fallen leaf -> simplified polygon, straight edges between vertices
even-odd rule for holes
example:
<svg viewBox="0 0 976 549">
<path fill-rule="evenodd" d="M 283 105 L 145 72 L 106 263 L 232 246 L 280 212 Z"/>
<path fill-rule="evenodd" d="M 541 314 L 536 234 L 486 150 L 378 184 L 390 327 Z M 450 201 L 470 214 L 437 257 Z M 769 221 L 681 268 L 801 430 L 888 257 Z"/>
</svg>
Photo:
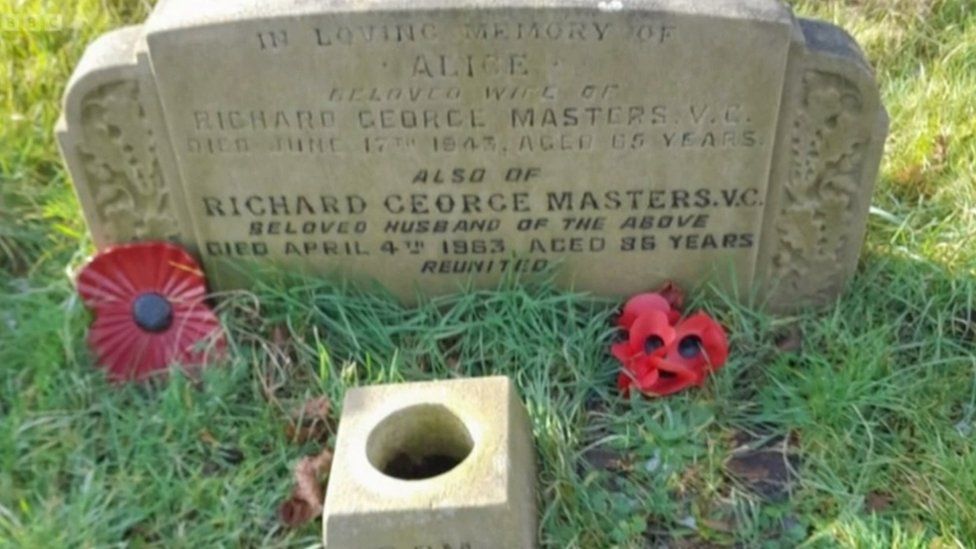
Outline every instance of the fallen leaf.
<svg viewBox="0 0 976 549">
<path fill-rule="evenodd" d="M 315 421 L 327 421 L 331 410 L 331 402 L 327 396 L 322 395 L 305 401 L 291 412 L 292 419 L 296 421 L 310 422 Z"/>
<path fill-rule="evenodd" d="M 721 518 L 714 518 L 702 519 L 701 522 L 703 526 L 710 530 L 723 533 L 734 533 L 737 528 L 736 521 L 732 518 L 719 517 Z"/>
<path fill-rule="evenodd" d="M 301 457 L 294 470 L 295 486 L 290 497 L 280 505 L 278 510 L 279 518 L 283 524 L 289 527 L 295 527 L 303 525 L 320 515 L 322 511 L 324 497 L 320 478 L 326 476 L 331 467 L 333 454 L 327 447 L 319 455 Z"/>
<path fill-rule="evenodd" d="M 777 349 L 783 353 L 797 353 L 802 350 L 803 340 L 803 334 L 801 329 L 797 326 L 793 325 L 777 333 L 774 338 L 774 343 Z"/>
<path fill-rule="evenodd" d="M 280 324 L 276 324 L 271 331 L 271 340 L 274 345 L 280 348 L 284 348 L 288 346 L 292 340 L 287 326 Z"/>
<path fill-rule="evenodd" d="M 690 465 L 682 471 L 675 489 L 678 494 L 683 498 L 685 495 L 699 492 L 702 488 L 704 481 L 702 468 L 698 465 Z"/>
<path fill-rule="evenodd" d="M 204 429 L 199 432 L 199 436 L 200 440 L 209 446 L 217 446 L 219 443 L 210 431 L 206 429 Z"/>
<path fill-rule="evenodd" d="M 328 430 L 323 424 L 317 424 L 308 426 L 290 423 L 285 426 L 285 435 L 290 441 L 296 444 L 304 444 L 312 441 L 325 442 L 328 437 Z"/>
<path fill-rule="evenodd" d="M 893 496 L 889 493 L 876 490 L 868 493 L 865 499 L 865 509 L 870 513 L 882 512 L 888 509 L 894 501 Z"/>
<path fill-rule="evenodd" d="M 733 450 L 737 451 L 748 448 L 749 446 L 755 439 L 754 435 L 745 431 L 735 429 L 728 433 L 726 436 Z"/>
<path fill-rule="evenodd" d="M 333 427 L 330 421 L 331 403 L 327 396 L 322 395 L 305 401 L 290 412 L 288 421 L 285 427 L 286 436 L 295 443 L 304 443 L 310 441 L 325 441 Z"/>
<path fill-rule="evenodd" d="M 627 472 L 633 470 L 633 465 L 632 461 L 628 456 L 621 452 L 601 447 L 594 447 L 585 451 L 582 456 L 584 462 L 588 464 L 594 469 L 618 472 Z"/>
<path fill-rule="evenodd" d="M 935 187 L 933 180 L 929 175 L 922 164 L 918 163 L 913 163 L 902 168 L 894 174 L 892 180 L 895 191 L 901 198 L 916 201 L 920 198 L 930 198 L 934 195 Z"/>
<path fill-rule="evenodd" d="M 950 136 L 944 133 L 941 133 L 935 137 L 934 148 L 931 157 L 931 163 L 933 171 L 940 173 L 946 169 L 949 160 Z"/>
<path fill-rule="evenodd" d="M 655 292 L 668 301 L 668 302 L 672 309 L 679 311 L 683 308 L 685 297 L 684 292 L 675 284 L 669 280 L 659 289 Z"/>
<path fill-rule="evenodd" d="M 794 457 L 778 449 L 760 449 L 733 455 L 725 464 L 726 471 L 737 479 L 758 495 L 770 501 L 784 501 L 788 495 L 790 485 L 793 479 Z"/>
</svg>

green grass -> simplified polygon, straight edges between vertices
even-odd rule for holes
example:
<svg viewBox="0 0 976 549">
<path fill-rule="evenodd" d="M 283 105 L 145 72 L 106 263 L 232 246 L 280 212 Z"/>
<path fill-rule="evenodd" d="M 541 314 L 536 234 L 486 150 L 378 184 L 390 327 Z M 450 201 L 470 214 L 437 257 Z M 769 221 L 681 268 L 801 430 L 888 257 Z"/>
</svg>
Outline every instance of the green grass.
<svg viewBox="0 0 976 549">
<path fill-rule="evenodd" d="M 135 545 L 310 545 L 318 540 L 318 526 L 286 530 L 276 520 L 276 505 L 289 494 L 293 462 L 320 444 L 294 442 L 286 433 L 287 413 L 308 397 L 325 393 L 338 404 L 346 388 L 370 383 L 500 373 L 514 377 L 530 410 L 540 463 L 542 538 L 549 547 L 727 546 L 964 547 L 976 545 L 976 136 L 976 8 L 970 0 L 796 1 L 797 11 L 841 23 L 857 36 L 878 69 L 892 128 L 859 273 L 842 300 L 826 311 L 774 318 L 741 308 L 720 294 L 701 292 L 693 300 L 720 318 L 732 335 L 732 359 L 705 388 L 662 400 L 620 400 L 612 389 L 616 367 L 607 352 L 613 304 L 555 290 L 549 284 L 507 285 L 495 291 L 464 294 L 404 309 L 385 297 L 315 280 L 277 280 L 222 300 L 221 313 L 232 332 L 232 360 L 197 383 L 178 377 L 159 387 L 111 387 L 93 367 L 82 340 L 89 319 L 74 296 L 66 269 L 79 264 L 92 248 L 51 136 L 63 85 L 87 42 L 104 30 L 143 18 L 149 6 L 120 0 L 40 1 L 0 0 L 0 411 L 0 546 L 21 547 Z M 765 448 L 774 470 L 791 478 L 789 489 L 764 487 L 755 461 L 741 460 L 742 447 Z M 801 350 L 783 350 L 783 334 L 802 334 Z"/>
</svg>

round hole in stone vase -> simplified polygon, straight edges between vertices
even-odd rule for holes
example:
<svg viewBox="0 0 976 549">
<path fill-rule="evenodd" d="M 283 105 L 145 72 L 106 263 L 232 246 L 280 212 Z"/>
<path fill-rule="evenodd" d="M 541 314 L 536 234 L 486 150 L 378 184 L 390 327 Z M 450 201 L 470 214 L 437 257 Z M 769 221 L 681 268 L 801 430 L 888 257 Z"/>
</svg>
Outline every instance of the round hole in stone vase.
<svg viewBox="0 0 976 549">
<path fill-rule="evenodd" d="M 428 479 L 447 473 L 462 463 L 472 451 L 474 444 L 469 431 L 459 417 L 445 406 L 438 404 L 418 404 L 394 412 L 378 423 L 367 439 L 366 450 L 370 464 L 385 475 L 403 480 L 421 480 Z"/>
</svg>

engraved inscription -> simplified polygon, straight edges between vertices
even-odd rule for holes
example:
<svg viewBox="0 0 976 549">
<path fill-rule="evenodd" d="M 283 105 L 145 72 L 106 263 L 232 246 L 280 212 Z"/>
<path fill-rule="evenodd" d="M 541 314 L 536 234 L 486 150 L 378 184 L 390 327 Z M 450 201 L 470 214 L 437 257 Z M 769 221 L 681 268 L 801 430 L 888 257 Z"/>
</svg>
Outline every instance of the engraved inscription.
<svg viewBox="0 0 976 549">
<path fill-rule="evenodd" d="M 755 26 L 747 21 L 726 20 L 729 32 L 713 33 L 711 20 L 688 14 L 516 9 L 403 13 L 352 13 L 275 21 L 274 26 L 226 27 L 209 39 L 180 40 L 177 32 L 150 39 L 163 102 L 205 264 L 216 269 L 227 259 L 256 259 L 319 272 L 335 271 L 375 278 L 401 295 L 412 295 L 417 284 L 428 293 L 452 292 L 463 279 L 490 286 L 503 272 L 534 273 L 556 266 L 582 288 L 613 294 L 636 291 L 672 277 L 693 285 L 719 275 L 746 288 L 753 279 L 791 29 L 786 25 Z M 748 64 L 715 66 L 713 56 L 751 60 Z M 227 77 L 246 73 L 251 86 L 227 86 Z M 617 282 L 609 285 L 606 270 L 612 264 Z M 783 44 L 770 55 L 769 43 Z"/>
</svg>

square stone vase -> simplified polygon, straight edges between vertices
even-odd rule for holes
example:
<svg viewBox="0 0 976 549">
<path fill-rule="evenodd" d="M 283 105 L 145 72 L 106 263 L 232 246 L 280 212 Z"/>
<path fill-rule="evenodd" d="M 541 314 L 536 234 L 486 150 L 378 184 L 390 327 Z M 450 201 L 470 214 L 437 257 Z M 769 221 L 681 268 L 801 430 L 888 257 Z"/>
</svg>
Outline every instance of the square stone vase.
<svg viewBox="0 0 976 549">
<path fill-rule="evenodd" d="M 505 377 L 484 378 L 374 386 L 350 390 L 345 398 L 323 514 L 323 542 L 328 549 L 428 549 L 531 548 L 537 545 L 535 454 L 528 415 L 511 381 Z"/>
</svg>

